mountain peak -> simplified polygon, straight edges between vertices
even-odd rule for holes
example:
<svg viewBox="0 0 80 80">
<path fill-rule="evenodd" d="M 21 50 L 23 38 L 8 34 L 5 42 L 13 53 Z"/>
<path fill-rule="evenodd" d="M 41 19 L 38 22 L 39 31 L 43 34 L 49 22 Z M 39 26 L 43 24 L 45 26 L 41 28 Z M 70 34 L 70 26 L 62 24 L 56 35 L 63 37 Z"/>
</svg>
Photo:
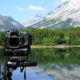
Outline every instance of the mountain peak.
<svg viewBox="0 0 80 80">
<path fill-rule="evenodd" d="M 69 0 L 71 1 L 68 0 L 69 4 L 68 5 L 68 9 L 76 9 L 80 8 L 80 3 L 79 5 L 80 1 L 80 0 Z"/>
</svg>

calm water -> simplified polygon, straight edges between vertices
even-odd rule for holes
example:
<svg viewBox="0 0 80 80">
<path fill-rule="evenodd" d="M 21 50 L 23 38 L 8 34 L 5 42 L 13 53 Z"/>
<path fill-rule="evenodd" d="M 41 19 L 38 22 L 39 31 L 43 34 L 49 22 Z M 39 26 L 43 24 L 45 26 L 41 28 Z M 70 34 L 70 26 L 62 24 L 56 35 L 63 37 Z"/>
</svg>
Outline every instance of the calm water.
<svg viewBox="0 0 80 80">
<path fill-rule="evenodd" d="M 38 66 L 34 67 L 28 67 L 26 68 L 26 72 L 27 80 L 80 80 L 80 48 L 76 48 L 62 49 L 54 49 L 50 48 L 52 49 L 32 49 L 31 53 L 29 57 L 29 60 L 34 60 L 38 62 Z M 18 67 L 17 69 L 13 71 L 12 79 L 15 80 L 23 80 L 23 73 L 20 73 L 20 69 Z M 3 64 L 5 61 L 5 57 L 1 55 L 0 58 L 1 67 L 1 71 L 3 71 Z M 0 53 L 2 53 L 1 51 Z"/>
</svg>

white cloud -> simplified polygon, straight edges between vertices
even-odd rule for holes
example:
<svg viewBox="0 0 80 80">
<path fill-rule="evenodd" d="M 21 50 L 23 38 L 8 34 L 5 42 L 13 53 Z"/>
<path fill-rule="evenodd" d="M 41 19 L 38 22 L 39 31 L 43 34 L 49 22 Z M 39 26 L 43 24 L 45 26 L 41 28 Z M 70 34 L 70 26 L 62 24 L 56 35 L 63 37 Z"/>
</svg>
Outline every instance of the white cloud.
<svg viewBox="0 0 80 80">
<path fill-rule="evenodd" d="M 18 7 L 17 10 L 19 11 L 23 11 L 25 9 L 21 7 Z"/>
<path fill-rule="evenodd" d="M 43 7 L 39 6 L 30 5 L 27 7 L 31 10 L 40 11 L 44 11 L 45 9 Z"/>
</svg>

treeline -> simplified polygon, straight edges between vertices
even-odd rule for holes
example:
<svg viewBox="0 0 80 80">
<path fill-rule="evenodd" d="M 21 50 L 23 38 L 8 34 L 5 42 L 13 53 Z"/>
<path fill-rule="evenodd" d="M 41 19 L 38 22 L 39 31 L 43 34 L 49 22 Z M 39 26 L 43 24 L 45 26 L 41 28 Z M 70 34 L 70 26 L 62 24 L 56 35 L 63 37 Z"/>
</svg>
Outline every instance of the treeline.
<svg viewBox="0 0 80 80">
<path fill-rule="evenodd" d="M 74 28 L 60 29 L 51 29 L 53 30 L 49 29 L 40 29 L 28 28 L 22 29 L 19 31 L 23 31 L 31 33 L 33 38 L 33 45 L 57 45 L 62 44 L 67 45 L 65 44 L 70 45 L 80 45 L 80 28 L 78 27 L 79 28 Z M 3 32 L 0 32 L 0 45 L 2 45 L 2 42 Z"/>
<path fill-rule="evenodd" d="M 80 45 L 80 29 L 78 26 L 77 28 L 73 28 L 61 29 L 53 29 L 55 30 L 47 29 L 41 29 L 27 28 L 26 28 L 21 31 L 25 31 L 31 33 L 33 38 L 33 45 L 54 45 L 63 44 L 67 45 L 65 44 L 70 45 Z"/>
<path fill-rule="evenodd" d="M 3 43 L 3 34 L 5 33 L 1 32 L 0 33 L 0 47 Z"/>
</svg>

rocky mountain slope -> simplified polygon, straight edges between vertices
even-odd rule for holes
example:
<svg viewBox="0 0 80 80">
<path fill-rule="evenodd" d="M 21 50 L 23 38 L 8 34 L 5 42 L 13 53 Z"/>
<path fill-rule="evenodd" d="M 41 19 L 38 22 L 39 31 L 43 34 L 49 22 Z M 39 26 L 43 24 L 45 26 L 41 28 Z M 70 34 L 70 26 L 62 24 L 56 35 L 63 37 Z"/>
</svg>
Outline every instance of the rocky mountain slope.
<svg viewBox="0 0 80 80">
<path fill-rule="evenodd" d="M 79 27 L 80 25 L 80 0 L 67 0 L 66 2 L 59 6 L 54 10 L 49 13 L 47 14 L 49 15 L 45 15 L 47 16 L 42 19 L 44 20 L 42 20 L 36 24 L 31 27 L 45 28 L 62 28 L 74 26 L 75 27 Z"/>
<path fill-rule="evenodd" d="M 13 28 L 22 28 L 24 26 L 22 25 L 18 22 L 12 18 L 8 16 L 4 16 L 0 15 L 0 30 L 3 30 L 1 31 Z"/>
</svg>

